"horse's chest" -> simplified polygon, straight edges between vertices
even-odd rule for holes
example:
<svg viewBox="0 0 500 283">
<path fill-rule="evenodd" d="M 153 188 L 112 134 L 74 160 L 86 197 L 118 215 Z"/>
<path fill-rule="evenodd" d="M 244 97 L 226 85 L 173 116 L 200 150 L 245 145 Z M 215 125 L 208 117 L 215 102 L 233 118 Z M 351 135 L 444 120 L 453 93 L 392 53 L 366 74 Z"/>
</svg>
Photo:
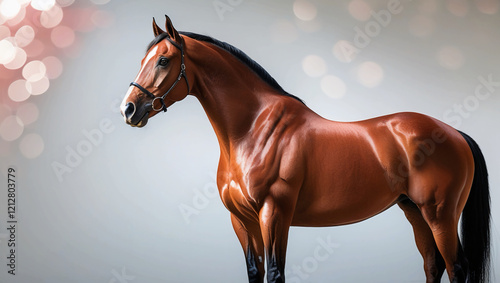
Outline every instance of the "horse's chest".
<svg viewBox="0 0 500 283">
<path fill-rule="evenodd" d="M 256 215 L 257 210 L 254 202 L 249 195 L 246 189 L 241 183 L 240 181 L 231 180 L 223 184 L 220 189 L 220 193 L 221 199 L 226 208 L 232 213 L 241 216 L 252 217 Z"/>
<path fill-rule="evenodd" d="M 234 165 L 223 172 L 219 172 L 222 176 L 219 187 L 221 199 L 227 209 L 233 213 L 240 214 L 255 214 L 259 209 L 264 200 L 269 193 L 270 185 L 273 181 L 273 176 L 277 174 L 271 173 L 276 170 L 268 166 L 268 165 L 253 161 L 255 166 L 238 166 Z"/>
</svg>

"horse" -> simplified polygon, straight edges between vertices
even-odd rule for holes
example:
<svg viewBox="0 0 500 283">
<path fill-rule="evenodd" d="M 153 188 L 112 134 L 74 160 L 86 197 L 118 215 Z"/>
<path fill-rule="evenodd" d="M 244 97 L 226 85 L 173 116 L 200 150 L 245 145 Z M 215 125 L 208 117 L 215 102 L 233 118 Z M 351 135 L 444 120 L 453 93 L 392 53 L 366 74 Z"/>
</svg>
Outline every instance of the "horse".
<svg viewBox="0 0 500 283">
<path fill-rule="evenodd" d="M 426 282 L 439 282 L 446 269 L 450 282 L 487 282 L 489 273 L 490 226 L 490 201 L 487 169 L 484 157 L 477 143 L 469 136 L 434 118 L 419 113 L 398 113 L 356 122 L 337 122 L 325 119 L 308 108 L 302 100 L 286 91 L 257 63 L 240 50 L 229 44 L 207 36 L 189 32 L 177 32 L 170 18 L 166 16 L 165 30 L 160 29 L 153 17 L 154 38 L 147 48 L 139 73 L 129 87 L 120 108 L 126 123 L 134 127 L 144 127 L 149 119 L 190 95 L 198 99 L 207 115 L 218 139 L 220 155 L 216 180 L 221 200 L 230 213 L 232 225 L 244 252 L 249 282 L 285 282 L 285 261 L 289 228 L 293 226 L 319 227 L 345 225 L 365 220 L 397 204 L 402 210 L 413 228 L 416 245 L 423 258 Z M 461 238 L 457 230 L 461 222 Z"/>
</svg>

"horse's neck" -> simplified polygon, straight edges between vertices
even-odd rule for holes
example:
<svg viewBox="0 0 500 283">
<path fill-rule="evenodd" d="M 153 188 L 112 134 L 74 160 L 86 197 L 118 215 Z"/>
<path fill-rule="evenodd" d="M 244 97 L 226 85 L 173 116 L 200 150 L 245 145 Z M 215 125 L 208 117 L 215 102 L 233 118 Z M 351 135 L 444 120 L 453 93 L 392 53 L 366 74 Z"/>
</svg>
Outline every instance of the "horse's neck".
<svg viewBox="0 0 500 283">
<path fill-rule="evenodd" d="M 215 47 L 203 46 L 203 52 L 197 52 L 190 58 L 196 69 L 195 82 L 192 92 L 198 99 L 202 105 L 217 135 L 222 151 L 228 152 L 235 142 L 242 139 L 252 126 L 257 116 L 270 101 L 269 97 L 276 97 L 276 91 L 261 79 L 246 66 L 228 53 Z"/>
</svg>

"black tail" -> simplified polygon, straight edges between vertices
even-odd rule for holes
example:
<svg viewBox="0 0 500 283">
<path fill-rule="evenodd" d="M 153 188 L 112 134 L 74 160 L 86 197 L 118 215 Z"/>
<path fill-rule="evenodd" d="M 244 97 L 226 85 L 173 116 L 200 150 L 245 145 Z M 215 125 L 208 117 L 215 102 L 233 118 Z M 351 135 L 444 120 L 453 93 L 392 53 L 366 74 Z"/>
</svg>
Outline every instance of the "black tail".
<svg viewBox="0 0 500 283">
<path fill-rule="evenodd" d="M 461 231 L 461 240 L 464 252 L 469 264 L 469 282 L 476 283 L 488 282 L 490 262 L 490 198 L 488 180 L 488 174 L 484 157 L 478 145 L 471 137 L 464 133 L 459 131 L 467 142 L 473 154 L 475 169 L 473 182 L 468 199 L 462 214 Z"/>
</svg>

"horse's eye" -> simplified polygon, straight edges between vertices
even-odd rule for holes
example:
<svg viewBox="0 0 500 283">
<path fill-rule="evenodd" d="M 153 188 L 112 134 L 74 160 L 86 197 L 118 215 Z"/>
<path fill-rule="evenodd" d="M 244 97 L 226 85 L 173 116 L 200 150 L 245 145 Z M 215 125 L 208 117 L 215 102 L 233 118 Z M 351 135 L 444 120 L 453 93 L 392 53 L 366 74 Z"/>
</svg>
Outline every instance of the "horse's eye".
<svg viewBox="0 0 500 283">
<path fill-rule="evenodd" d="M 158 60 L 158 65 L 161 66 L 166 66 L 168 62 L 168 59 L 164 57 L 160 57 L 159 62 Z"/>
</svg>

